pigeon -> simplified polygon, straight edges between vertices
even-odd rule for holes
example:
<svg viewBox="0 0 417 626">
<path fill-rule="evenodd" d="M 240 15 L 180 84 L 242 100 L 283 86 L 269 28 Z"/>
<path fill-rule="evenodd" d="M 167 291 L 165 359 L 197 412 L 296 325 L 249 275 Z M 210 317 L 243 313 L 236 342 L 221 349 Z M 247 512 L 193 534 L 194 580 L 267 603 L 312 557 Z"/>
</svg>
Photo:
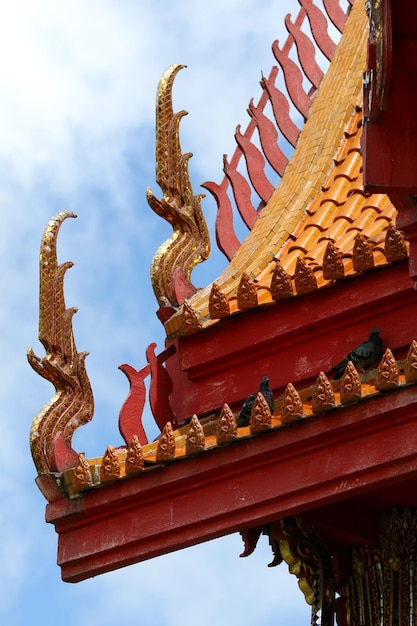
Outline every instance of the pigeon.
<svg viewBox="0 0 417 626">
<path fill-rule="evenodd" d="M 331 369 L 337 373 L 333 376 L 335 380 L 341 378 L 347 365 L 348 361 L 351 361 L 356 368 L 361 370 L 365 370 L 371 366 L 376 361 L 382 357 L 382 341 L 379 336 L 380 330 L 376 328 L 371 331 L 368 340 L 361 343 L 348 354 L 344 359 L 334 366 Z"/>
<path fill-rule="evenodd" d="M 249 425 L 252 408 L 255 402 L 258 393 L 252 393 L 247 397 L 239 414 L 237 422 L 237 427 L 241 427 Z M 269 385 L 269 380 L 268 376 L 264 376 L 261 380 L 259 390 L 264 397 L 269 407 L 272 415 L 274 409 L 274 399 L 273 392 Z"/>
</svg>

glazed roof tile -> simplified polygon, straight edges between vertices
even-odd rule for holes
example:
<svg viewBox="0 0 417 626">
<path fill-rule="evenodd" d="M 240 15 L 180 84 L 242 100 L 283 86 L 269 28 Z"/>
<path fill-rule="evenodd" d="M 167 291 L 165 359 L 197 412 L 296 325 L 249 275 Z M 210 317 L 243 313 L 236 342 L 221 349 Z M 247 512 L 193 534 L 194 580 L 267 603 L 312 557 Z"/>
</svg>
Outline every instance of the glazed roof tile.
<svg viewBox="0 0 417 626">
<path fill-rule="evenodd" d="M 361 90 L 368 28 L 366 16 L 360 2 L 353 6 L 343 35 L 329 68 L 320 86 L 292 157 L 276 190 L 259 216 L 248 236 L 221 276 L 214 282 L 229 302 L 230 315 L 240 310 L 238 292 L 243 271 L 253 280 L 257 294 L 255 306 L 272 302 L 271 281 L 277 261 L 292 282 L 292 294 L 306 293 L 305 288 L 297 289 L 297 284 L 311 269 L 310 278 L 319 289 L 335 282 L 325 279 L 322 267 L 329 241 L 333 243 L 341 254 L 344 276 L 389 263 L 384 252 L 384 243 L 389 224 L 395 229 L 396 210 L 386 195 L 364 193 L 362 177 L 362 159 L 360 145 L 362 130 Z M 187 303 L 199 321 L 194 330 L 203 329 L 219 321 L 210 317 L 210 300 L 213 287 L 211 285 L 189 298 Z M 189 324 L 185 332 L 182 307 L 164 324 L 169 338 L 194 332 Z M 360 253 L 368 257 L 368 262 L 353 260 Z M 365 239 L 358 243 L 358 235 Z"/>
</svg>

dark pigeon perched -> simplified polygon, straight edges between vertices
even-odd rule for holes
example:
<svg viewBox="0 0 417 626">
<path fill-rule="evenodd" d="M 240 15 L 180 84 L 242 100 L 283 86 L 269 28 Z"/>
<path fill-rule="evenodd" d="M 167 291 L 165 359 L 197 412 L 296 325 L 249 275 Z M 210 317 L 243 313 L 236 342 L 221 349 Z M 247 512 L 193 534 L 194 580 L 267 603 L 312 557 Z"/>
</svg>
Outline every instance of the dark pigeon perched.
<svg viewBox="0 0 417 626">
<path fill-rule="evenodd" d="M 249 425 L 252 408 L 257 397 L 257 393 L 251 393 L 245 401 L 241 410 L 238 417 L 237 423 L 237 427 L 241 427 Z M 273 392 L 269 385 L 269 379 L 266 375 L 261 379 L 259 390 L 264 397 L 269 407 L 272 415 L 274 409 L 274 399 Z"/>
<path fill-rule="evenodd" d="M 361 343 L 355 348 L 340 362 L 336 365 L 332 367 L 332 371 L 335 371 L 334 379 L 338 379 L 342 377 L 348 361 L 352 361 L 353 365 L 360 370 L 365 370 L 382 357 L 382 341 L 379 336 L 380 330 L 376 328 L 371 331 L 368 340 Z"/>
</svg>

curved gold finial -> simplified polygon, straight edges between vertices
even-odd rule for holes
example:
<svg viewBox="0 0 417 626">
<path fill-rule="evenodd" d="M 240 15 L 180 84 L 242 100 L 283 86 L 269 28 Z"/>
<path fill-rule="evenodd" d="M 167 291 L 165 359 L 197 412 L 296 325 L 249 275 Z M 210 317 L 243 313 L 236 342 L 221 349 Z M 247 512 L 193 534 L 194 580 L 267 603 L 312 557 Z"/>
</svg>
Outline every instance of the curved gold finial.
<svg viewBox="0 0 417 626">
<path fill-rule="evenodd" d="M 201 200 L 205 194 L 193 195 L 188 169 L 188 163 L 192 153 L 182 154 L 180 145 L 179 130 L 180 121 L 187 113 L 183 111 L 174 113 L 172 103 L 172 89 L 175 77 L 184 66 L 176 64 L 169 67 L 162 76 L 158 85 L 156 119 L 156 180 L 163 193 L 162 199 L 157 199 L 149 188 L 147 192 L 147 200 L 152 209 L 172 225 L 173 232 L 170 238 L 157 250 L 151 265 L 151 278 L 154 292 L 160 306 L 178 306 L 196 290 L 189 281 L 193 267 L 209 257 L 210 247 L 209 234 L 201 209 Z"/>
<path fill-rule="evenodd" d="M 42 237 L 40 252 L 39 338 L 45 349 L 46 355 L 39 359 L 30 347 L 27 353 L 28 362 L 36 372 L 54 385 L 56 392 L 54 396 L 34 418 L 30 434 L 30 446 L 34 462 L 39 474 L 54 471 L 63 471 L 78 464 L 78 456 L 71 447 L 72 434 L 77 427 L 91 420 L 94 408 L 93 396 L 85 367 L 86 352 L 77 353 L 72 328 L 72 318 L 77 309 L 66 309 L 64 297 L 63 283 L 66 270 L 73 265 L 69 261 L 58 266 L 56 242 L 60 227 L 65 218 L 77 216 L 70 212 L 60 212 L 49 221 Z"/>
</svg>

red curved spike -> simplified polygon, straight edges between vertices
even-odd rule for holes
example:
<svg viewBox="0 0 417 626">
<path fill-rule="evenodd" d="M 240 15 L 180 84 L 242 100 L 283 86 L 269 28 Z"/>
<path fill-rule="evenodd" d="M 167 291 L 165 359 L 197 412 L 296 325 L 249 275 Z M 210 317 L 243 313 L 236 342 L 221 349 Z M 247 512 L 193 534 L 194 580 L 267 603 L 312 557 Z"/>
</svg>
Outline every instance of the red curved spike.
<svg viewBox="0 0 417 626">
<path fill-rule="evenodd" d="M 220 185 L 210 181 L 203 183 L 202 187 L 209 191 L 215 199 L 218 207 L 216 219 L 216 241 L 219 248 L 226 257 L 230 261 L 240 246 L 240 242 L 234 232 L 233 217 L 233 210 L 232 205 L 226 191 L 228 185 L 228 181 L 225 177 Z"/>
<path fill-rule="evenodd" d="M 257 217 L 257 212 L 252 203 L 251 198 L 251 190 L 249 185 L 244 176 L 228 163 L 226 158 L 224 155 L 224 171 L 228 180 L 229 180 L 233 193 L 237 208 L 246 226 L 250 229 L 253 227 Z"/>
<path fill-rule="evenodd" d="M 129 445 L 134 435 L 136 435 L 141 445 L 145 445 L 148 441 L 145 431 L 142 424 L 142 416 L 146 398 L 146 389 L 144 379 L 150 374 L 150 366 L 146 365 L 141 370 L 137 371 L 131 366 L 127 364 L 119 365 L 119 369 L 125 374 L 128 379 L 130 387 L 129 393 L 119 413 L 119 430 L 127 446 Z"/>
<path fill-rule="evenodd" d="M 290 116 L 290 109 L 288 100 L 282 92 L 275 86 L 274 81 L 269 78 L 263 78 L 261 82 L 267 93 L 271 104 L 275 120 L 282 133 L 289 143 L 294 147 L 296 145 L 300 131 L 296 125 L 292 120 Z"/>
<path fill-rule="evenodd" d="M 301 5 L 305 9 L 309 22 L 311 31 L 314 39 L 318 47 L 330 62 L 334 54 L 336 47 L 336 45 L 328 34 L 328 22 L 325 16 L 319 8 L 313 4 L 313 0 L 298 0 Z M 344 15 L 343 10 L 342 13 Z"/>
<path fill-rule="evenodd" d="M 329 18 L 336 28 L 342 33 L 347 19 L 347 15 L 341 8 L 339 4 L 339 0 L 323 0 L 323 4 L 327 14 Z M 353 1 L 350 3 L 353 4 Z"/>
<path fill-rule="evenodd" d="M 303 81 L 303 75 L 300 69 L 293 60 L 289 58 L 288 54 L 279 48 L 278 41 L 275 41 L 272 45 L 272 49 L 275 57 L 282 69 L 284 74 L 284 79 L 289 96 L 294 105 L 305 119 L 307 119 L 311 104 L 311 100 L 304 90 L 302 85 Z"/>
<path fill-rule="evenodd" d="M 317 89 L 323 77 L 323 72 L 318 65 L 315 59 L 316 49 L 309 37 L 301 31 L 300 27 L 292 23 L 289 14 L 285 18 L 285 25 L 289 33 L 293 36 L 297 50 L 299 60 L 302 68 L 306 76 L 313 86 Z"/>
<path fill-rule="evenodd" d="M 169 397 L 172 392 L 173 387 L 171 378 L 167 370 L 163 365 L 166 360 L 175 353 L 175 347 L 171 346 L 158 355 L 155 354 L 156 343 L 151 343 L 146 350 L 146 357 L 150 367 L 151 374 L 151 378 L 149 394 L 150 405 L 155 420 L 161 431 L 169 421 L 174 429 L 179 426 L 178 422 L 173 412 L 169 401 Z"/>
<path fill-rule="evenodd" d="M 254 189 L 264 203 L 268 201 L 274 190 L 274 186 L 270 182 L 264 173 L 265 159 L 260 151 L 246 136 L 241 134 L 240 130 L 240 126 L 238 126 L 235 134 L 235 138 L 240 148 L 242 149 L 246 162 L 248 174 Z"/>
<path fill-rule="evenodd" d="M 254 105 L 253 100 L 251 100 L 249 104 L 248 112 L 256 122 L 262 148 L 266 158 L 273 169 L 281 176 L 282 176 L 288 161 L 278 144 L 279 136 L 276 128 L 272 121 L 266 116 L 260 108 Z"/>
</svg>

